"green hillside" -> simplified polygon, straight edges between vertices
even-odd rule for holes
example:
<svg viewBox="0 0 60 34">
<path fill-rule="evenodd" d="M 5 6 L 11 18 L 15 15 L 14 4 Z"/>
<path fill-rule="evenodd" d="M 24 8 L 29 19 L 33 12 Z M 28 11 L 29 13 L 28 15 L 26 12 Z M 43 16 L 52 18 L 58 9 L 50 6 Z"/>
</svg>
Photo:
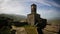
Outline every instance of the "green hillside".
<svg viewBox="0 0 60 34">
<path fill-rule="evenodd" d="M 11 18 L 17 21 L 21 20 L 22 19 L 26 19 L 26 16 L 21 15 L 9 14 L 0 14 L 0 18 L 1 16 Z"/>
</svg>

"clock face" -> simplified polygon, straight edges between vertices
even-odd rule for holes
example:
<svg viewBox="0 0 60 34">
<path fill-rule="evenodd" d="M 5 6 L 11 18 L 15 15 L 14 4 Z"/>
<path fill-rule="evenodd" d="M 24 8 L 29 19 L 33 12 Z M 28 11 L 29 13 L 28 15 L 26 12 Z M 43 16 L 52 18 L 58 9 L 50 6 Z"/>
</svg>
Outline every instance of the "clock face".
<svg viewBox="0 0 60 34">
<path fill-rule="evenodd" d="M 35 8 L 33 5 L 32 8 Z"/>
<path fill-rule="evenodd" d="M 33 6 L 32 7 L 33 9 Z"/>
</svg>

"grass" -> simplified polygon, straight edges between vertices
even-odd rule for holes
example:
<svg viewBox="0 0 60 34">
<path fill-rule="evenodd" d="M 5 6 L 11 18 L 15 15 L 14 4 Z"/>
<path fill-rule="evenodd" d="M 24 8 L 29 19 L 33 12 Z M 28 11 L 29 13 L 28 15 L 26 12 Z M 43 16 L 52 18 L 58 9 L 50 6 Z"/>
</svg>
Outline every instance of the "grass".
<svg viewBox="0 0 60 34">
<path fill-rule="evenodd" d="M 24 26 L 27 33 L 28 34 L 38 34 L 37 31 L 36 27 L 32 26 L 27 25 L 29 26 Z"/>
<path fill-rule="evenodd" d="M 37 29 L 36 27 L 29 25 L 23 25 L 25 26 L 20 26 L 25 29 L 24 32 L 26 32 L 28 34 L 38 34 Z"/>
</svg>

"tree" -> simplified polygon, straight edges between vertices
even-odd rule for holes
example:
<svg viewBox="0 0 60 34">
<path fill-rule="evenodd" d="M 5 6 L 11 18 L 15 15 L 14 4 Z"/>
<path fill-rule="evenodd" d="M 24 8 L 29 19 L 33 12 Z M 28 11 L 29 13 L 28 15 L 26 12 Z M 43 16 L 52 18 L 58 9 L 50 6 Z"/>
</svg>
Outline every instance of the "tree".
<svg viewBox="0 0 60 34">
<path fill-rule="evenodd" d="M 0 17 L 0 34 L 10 34 L 10 29 L 13 27 L 11 27 L 13 20 L 13 19 L 6 17 Z"/>
</svg>

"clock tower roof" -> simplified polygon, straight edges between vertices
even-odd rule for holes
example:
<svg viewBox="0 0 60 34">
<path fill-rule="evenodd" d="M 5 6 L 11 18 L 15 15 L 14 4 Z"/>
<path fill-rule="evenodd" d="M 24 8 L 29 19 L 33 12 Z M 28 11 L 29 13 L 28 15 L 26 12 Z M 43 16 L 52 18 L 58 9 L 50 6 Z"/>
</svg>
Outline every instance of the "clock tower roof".
<svg viewBox="0 0 60 34">
<path fill-rule="evenodd" d="M 36 4 L 32 4 L 31 6 L 36 6 Z"/>
</svg>

